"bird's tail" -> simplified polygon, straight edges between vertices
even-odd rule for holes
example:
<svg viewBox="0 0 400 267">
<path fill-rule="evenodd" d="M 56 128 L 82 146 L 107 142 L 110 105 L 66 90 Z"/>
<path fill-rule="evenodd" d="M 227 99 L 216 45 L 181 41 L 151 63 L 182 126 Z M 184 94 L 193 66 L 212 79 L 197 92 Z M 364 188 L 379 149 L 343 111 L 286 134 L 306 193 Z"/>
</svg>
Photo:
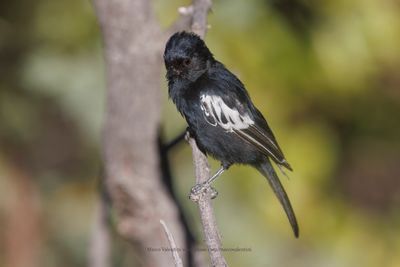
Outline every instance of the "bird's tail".
<svg viewBox="0 0 400 267">
<path fill-rule="evenodd" d="M 275 194 L 279 200 L 285 211 L 290 223 L 296 238 L 299 236 L 299 229 L 295 214 L 292 207 L 289 199 L 271 163 L 269 159 L 265 159 L 267 160 L 256 167 L 262 175 L 263 174 L 267 179 Z"/>
</svg>

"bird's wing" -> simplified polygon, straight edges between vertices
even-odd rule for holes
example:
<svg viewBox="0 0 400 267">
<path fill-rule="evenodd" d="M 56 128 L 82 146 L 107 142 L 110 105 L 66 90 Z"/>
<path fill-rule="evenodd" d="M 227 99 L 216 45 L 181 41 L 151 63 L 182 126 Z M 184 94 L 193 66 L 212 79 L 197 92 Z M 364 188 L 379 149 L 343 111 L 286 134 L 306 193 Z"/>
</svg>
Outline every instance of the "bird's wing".
<svg viewBox="0 0 400 267">
<path fill-rule="evenodd" d="M 242 139 L 252 145 L 265 155 L 270 157 L 278 164 L 292 170 L 285 158 L 272 132 L 269 128 L 265 120 L 259 112 L 254 108 L 257 111 L 252 111 L 249 104 L 244 101 L 239 101 L 239 98 L 233 94 L 229 94 L 219 95 L 213 92 L 201 94 L 200 98 L 201 106 L 205 120 L 212 126 L 220 127 L 229 132 L 237 134 Z"/>
</svg>

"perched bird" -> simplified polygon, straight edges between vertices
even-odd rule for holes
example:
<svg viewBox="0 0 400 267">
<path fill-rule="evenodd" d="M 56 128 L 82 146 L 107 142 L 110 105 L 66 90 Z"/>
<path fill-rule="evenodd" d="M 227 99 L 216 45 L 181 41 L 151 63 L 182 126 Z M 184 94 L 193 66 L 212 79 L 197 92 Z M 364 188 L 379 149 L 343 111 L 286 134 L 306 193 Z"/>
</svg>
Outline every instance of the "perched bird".
<svg viewBox="0 0 400 267">
<path fill-rule="evenodd" d="M 208 154 L 221 162 L 221 168 L 203 184 L 196 185 L 193 190 L 197 191 L 209 187 L 212 182 L 233 164 L 247 164 L 256 168 L 268 181 L 283 207 L 296 237 L 298 237 L 299 229 L 295 215 L 287 195 L 271 163 L 270 158 L 279 166 L 292 171 L 291 167 L 285 158 L 273 134 L 264 117 L 252 102 L 242 82 L 221 63 L 216 60 L 202 39 L 197 34 L 186 32 L 176 32 L 167 42 L 164 54 L 164 60 L 167 71 L 166 76 L 168 83 L 169 95 L 179 111 L 187 121 L 190 135 L 196 140 L 196 144 L 203 153 Z"/>
</svg>

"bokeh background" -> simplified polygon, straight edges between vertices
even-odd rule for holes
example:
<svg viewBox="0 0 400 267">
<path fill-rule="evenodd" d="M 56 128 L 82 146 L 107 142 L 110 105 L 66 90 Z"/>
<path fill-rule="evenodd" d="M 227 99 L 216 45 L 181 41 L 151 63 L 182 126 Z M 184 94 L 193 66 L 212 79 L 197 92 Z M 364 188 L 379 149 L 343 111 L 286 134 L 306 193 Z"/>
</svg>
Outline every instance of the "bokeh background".
<svg viewBox="0 0 400 267">
<path fill-rule="evenodd" d="M 223 62 L 244 82 L 253 100 L 269 121 L 288 159 L 295 171 L 282 179 L 294 206 L 301 228 L 300 239 L 295 240 L 282 210 L 263 177 L 249 167 L 233 167 L 215 183 L 220 196 L 213 201 L 225 248 L 248 248 L 247 252 L 225 252 L 230 266 L 284 266 L 395 267 L 400 265 L 400 2 L 396 0 L 353 0 L 349 1 L 275 0 L 263 1 L 215 0 L 209 21 L 211 26 L 206 40 L 215 57 Z M 86 266 L 100 166 L 99 139 L 104 109 L 104 65 L 101 52 L 101 41 L 93 9 L 89 1 L 69 0 L 43 0 L 31 1 L 16 0 L 0 2 L 0 266 Z M 190 148 L 183 144 L 170 153 L 175 183 L 193 230 L 200 236 L 196 207 L 187 198 L 187 193 L 194 182 Z M 185 128 L 185 123 L 167 98 L 165 80 L 160 76 L 165 101 L 163 127 L 166 139 L 171 139 Z M 190 1 L 153 1 L 161 25 L 165 28 L 176 19 L 178 7 Z M 135 258 L 126 242 L 114 236 L 113 266 L 132 266 Z M 212 161 L 213 168 L 219 163 Z"/>
</svg>

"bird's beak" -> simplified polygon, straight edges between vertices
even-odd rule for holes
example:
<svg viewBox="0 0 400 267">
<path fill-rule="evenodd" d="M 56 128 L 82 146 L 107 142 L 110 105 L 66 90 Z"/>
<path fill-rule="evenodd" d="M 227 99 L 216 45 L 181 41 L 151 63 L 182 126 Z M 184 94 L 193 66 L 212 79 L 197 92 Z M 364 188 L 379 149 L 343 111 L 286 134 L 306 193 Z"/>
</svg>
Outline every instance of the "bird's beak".
<svg viewBox="0 0 400 267">
<path fill-rule="evenodd" d="M 180 76 L 181 72 L 182 71 L 176 68 L 172 67 L 171 70 L 172 68 L 172 72 L 174 76 Z"/>
</svg>

